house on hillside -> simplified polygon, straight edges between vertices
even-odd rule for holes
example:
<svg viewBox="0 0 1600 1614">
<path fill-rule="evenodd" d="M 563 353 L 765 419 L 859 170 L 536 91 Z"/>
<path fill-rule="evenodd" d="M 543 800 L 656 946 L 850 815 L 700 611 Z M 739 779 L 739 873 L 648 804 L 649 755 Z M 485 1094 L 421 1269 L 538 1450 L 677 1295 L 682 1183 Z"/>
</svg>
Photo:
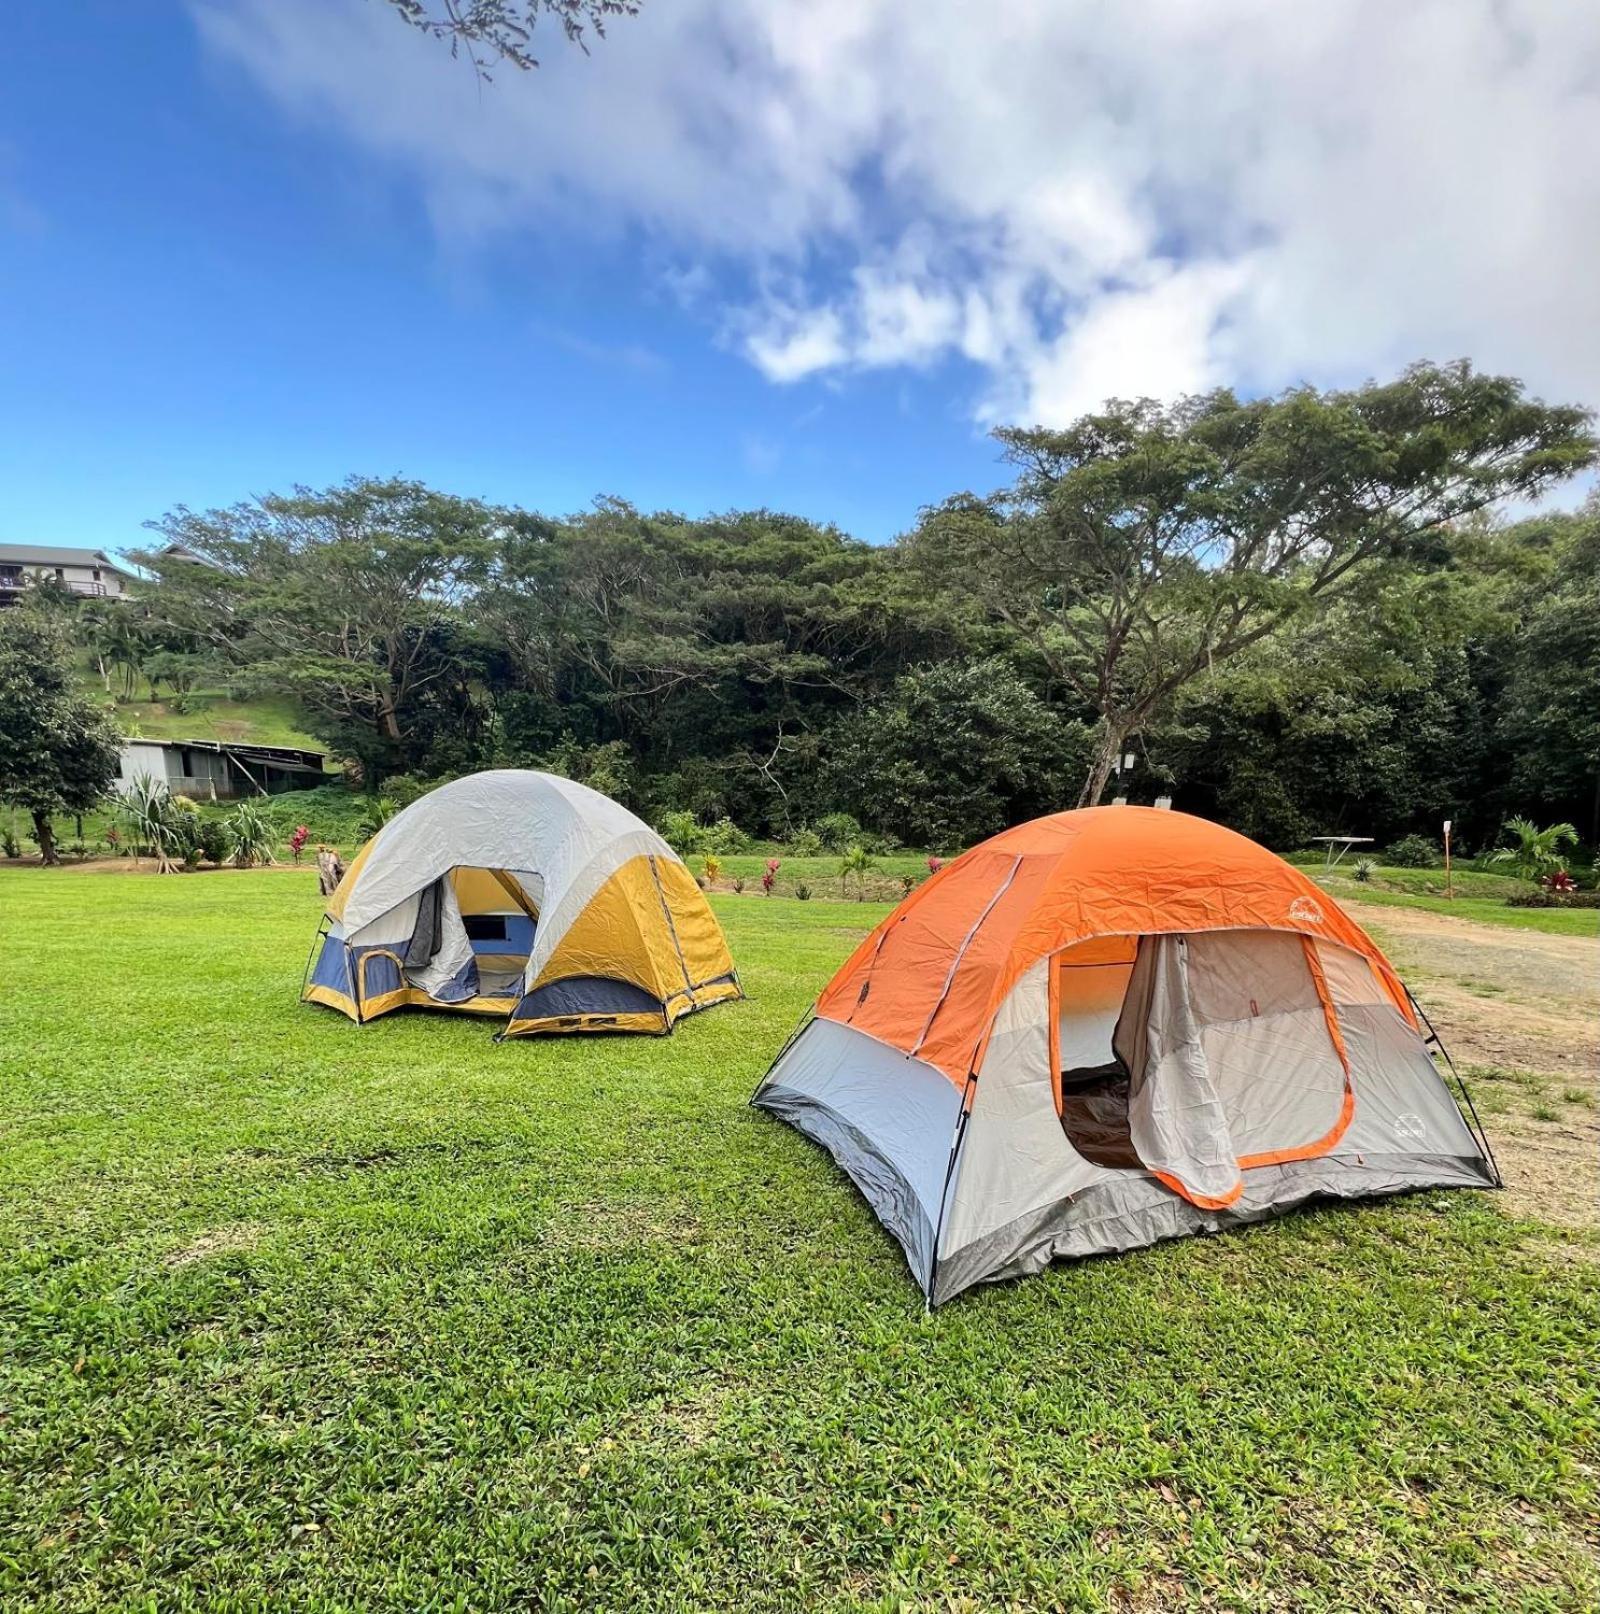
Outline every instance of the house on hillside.
<svg viewBox="0 0 1600 1614">
<path fill-rule="evenodd" d="M 221 800 L 314 787 L 327 782 L 322 753 L 294 748 L 238 742 L 132 739 L 124 741 L 116 790 L 124 794 L 142 776 L 166 784 L 171 791 L 204 800 Z"/>
<path fill-rule="evenodd" d="M 101 550 L 34 545 L 0 544 L 0 608 L 16 603 L 24 591 L 41 578 L 51 578 L 77 594 L 96 597 L 124 598 L 134 578 L 132 572 L 115 562 Z"/>
</svg>

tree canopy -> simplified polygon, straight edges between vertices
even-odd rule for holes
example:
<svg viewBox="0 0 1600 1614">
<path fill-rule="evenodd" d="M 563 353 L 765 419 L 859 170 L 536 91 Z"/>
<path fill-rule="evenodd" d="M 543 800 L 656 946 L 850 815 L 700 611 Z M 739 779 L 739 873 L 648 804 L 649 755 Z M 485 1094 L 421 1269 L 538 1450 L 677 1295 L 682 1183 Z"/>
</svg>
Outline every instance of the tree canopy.
<svg viewBox="0 0 1600 1614">
<path fill-rule="evenodd" d="M 692 517 L 605 498 L 567 517 L 493 506 L 403 481 L 358 479 L 199 513 L 182 507 L 152 526 L 162 541 L 138 557 L 155 579 L 125 611 L 59 601 L 109 691 L 152 677 L 185 703 L 209 686 L 292 696 L 307 727 L 371 789 L 400 774 L 415 782 L 491 765 L 546 766 L 590 782 L 655 820 L 681 813 L 781 838 L 846 811 L 867 835 L 947 849 L 1027 816 L 1099 798 L 1114 758 L 1136 754 L 1118 788 L 1140 801 L 1164 793 L 1280 847 L 1337 831 L 1395 838 L 1453 816 L 1461 836 L 1485 846 L 1509 814 L 1572 820 L 1600 839 L 1600 728 L 1592 695 L 1600 677 L 1600 505 L 1509 522 L 1492 511 L 1504 496 L 1530 497 L 1594 459 L 1585 413 L 1529 401 L 1515 381 L 1423 366 L 1386 385 L 1243 402 L 1223 392 L 1170 407 L 1120 403 L 1063 431 L 1000 432 L 1015 478 L 1001 493 L 944 500 L 898 543 L 871 547 L 828 525 L 765 509 Z"/>
<path fill-rule="evenodd" d="M 1530 497 L 1594 461 L 1585 411 L 1530 401 L 1515 380 L 1478 374 L 1459 365 L 1414 367 L 1393 383 L 1324 394 L 1308 387 L 1245 403 L 1226 390 L 1164 406 L 1149 400 L 1115 404 L 1064 429 L 1004 429 L 996 433 L 1018 474 L 1011 488 L 985 499 L 962 494 L 925 514 L 914 551 L 935 574 L 967 588 L 1036 648 L 1052 671 L 1099 719 L 1100 743 L 1079 802 L 1097 803 L 1129 737 L 1142 731 L 1182 688 L 1288 623 L 1349 594 L 1368 565 L 1411 555 L 1423 539 L 1508 496 Z"/>
<path fill-rule="evenodd" d="M 29 812 L 44 862 L 58 862 L 50 815 L 56 813 L 89 811 L 107 794 L 118 774 L 121 737 L 114 720 L 104 707 L 75 689 L 72 676 L 70 644 L 64 624 L 54 612 L 25 607 L 0 611 L 0 801 Z"/>
</svg>

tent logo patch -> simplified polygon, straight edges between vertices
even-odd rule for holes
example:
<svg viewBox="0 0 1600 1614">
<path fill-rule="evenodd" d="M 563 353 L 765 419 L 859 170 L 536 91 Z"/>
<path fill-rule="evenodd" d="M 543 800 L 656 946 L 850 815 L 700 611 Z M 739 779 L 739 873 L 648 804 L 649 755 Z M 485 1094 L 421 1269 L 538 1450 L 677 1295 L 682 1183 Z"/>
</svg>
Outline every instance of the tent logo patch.
<svg viewBox="0 0 1600 1614">
<path fill-rule="evenodd" d="M 1322 923 L 1324 915 L 1320 905 L 1307 896 L 1300 896 L 1293 901 L 1288 910 L 1289 919 L 1299 922 Z"/>
</svg>

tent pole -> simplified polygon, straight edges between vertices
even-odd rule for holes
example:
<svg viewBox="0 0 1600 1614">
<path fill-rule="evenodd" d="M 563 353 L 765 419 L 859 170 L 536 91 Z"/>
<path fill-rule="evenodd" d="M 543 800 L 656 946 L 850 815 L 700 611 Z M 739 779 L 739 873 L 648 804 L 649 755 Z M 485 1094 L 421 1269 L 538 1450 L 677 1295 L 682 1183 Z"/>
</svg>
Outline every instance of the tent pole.
<svg viewBox="0 0 1600 1614">
<path fill-rule="evenodd" d="M 803 1012 L 798 1022 L 788 1038 L 770 1063 L 751 1095 L 748 1104 L 752 1106 L 772 1072 L 811 1022 L 815 1013 L 814 1001 Z"/>
<path fill-rule="evenodd" d="M 1427 1027 L 1429 1034 L 1427 1041 L 1437 1048 L 1444 1059 L 1468 1108 L 1476 1138 L 1482 1147 L 1493 1172 L 1496 1187 L 1504 1188 L 1504 1180 L 1488 1140 L 1487 1133 L 1478 1115 L 1467 1085 L 1428 1015 L 1407 985 L 1405 989 L 1408 999 Z"/>
<path fill-rule="evenodd" d="M 937 1276 L 939 1249 L 950 1187 L 970 1113 L 977 1074 L 975 1070 L 970 1072 L 963 1090 L 961 1111 L 955 1129 L 942 1188 L 938 1217 L 935 1225 L 928 1287 L 925 1293 L 925 1314 L 931 1314 Z"/>
<path fill-rule="evenodd" d="M 326 916 L 324 916 L 315 935 L 302 975 L 301 1001 L 304 1001 L 307 984 L 316 958 L 320 950 L 320 945 L 326 938 Z"/>
</svg>

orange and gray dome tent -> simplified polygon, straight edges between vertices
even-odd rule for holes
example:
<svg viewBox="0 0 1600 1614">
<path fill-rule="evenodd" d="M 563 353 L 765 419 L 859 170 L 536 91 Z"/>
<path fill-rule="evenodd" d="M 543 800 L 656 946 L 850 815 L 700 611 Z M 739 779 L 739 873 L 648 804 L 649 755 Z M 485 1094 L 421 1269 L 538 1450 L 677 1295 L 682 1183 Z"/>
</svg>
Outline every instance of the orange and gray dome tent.
<svg viewBox="0 0 1600 1614">
<path fill-rule="evenodd" d="M 1126 1250 L 1170 1237 L 1257 1220 L 1317 1196 L 1358 1197 L 1422 1188 L 1499 1186 L 1488 1142 L 1464 1120 L 1432 1059 L 1415 1003 L 1375 943 L 1307 876 L 1237 833 L 1194 816 L 1151 808 L 1115 806 L 1059 813 L 1006 831 L 953 860 L 903 901 L 850 956 L 767 1074 L 752 1100 L 827 1148 L 901 1244 L 931 1306 L 976 1283 L 1041 1271 L 1052 1259 Z"/>
<path fill-rule="evenodd" d="M 743 995 L 723 934 L 692 874 L 662 838 L 620 804 L 581 784 L 537 771 L 495 770 L 464 777 L 433 790 L 396 815 L 361 849 L 327 905 L 301 998 L 334 1007 L 360 1023 L 408 1004 L 495 1016 L 505 1021 L 501 1036 L 592 1030 L 666 1033 L 685 1014 Z"/>
</svg>

